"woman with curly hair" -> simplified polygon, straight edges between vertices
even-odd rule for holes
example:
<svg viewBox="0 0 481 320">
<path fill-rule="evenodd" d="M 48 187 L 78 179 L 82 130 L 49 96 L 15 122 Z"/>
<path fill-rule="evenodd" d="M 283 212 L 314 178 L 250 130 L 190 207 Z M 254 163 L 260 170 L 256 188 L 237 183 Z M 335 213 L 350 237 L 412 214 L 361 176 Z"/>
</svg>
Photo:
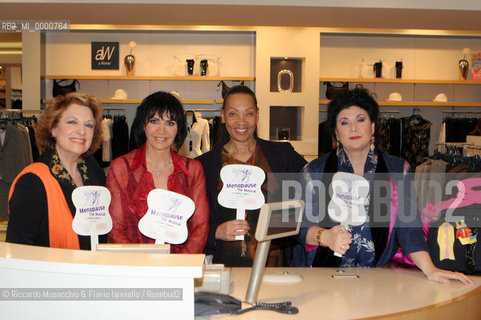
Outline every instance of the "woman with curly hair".
<svg viewBox="0 0 481 320">
<path fill-rule="evenodd" d="M 9 221 L 7 231 L 6 241 L 16 243 L 70 249 L 90 249 L 90 237 L 76 235 L 72 229 L 72 221 L 76 211 L 71 197 L 73 190 L 77 187 L 87 185 L 105 185 L 105 175 L 94 158 L 90 156 L 99 148 L 101 141 L 101 132 L 102 108 L 99 100 L 95 97 L 86 93 L 74 92 L 63 96 L 57 96 L 49 106 L 42 113 L 36 131 L 36 141 L 41 155 L 37 161 L 23 169 L 13 182 L 9 195 Z"/>
</svg>

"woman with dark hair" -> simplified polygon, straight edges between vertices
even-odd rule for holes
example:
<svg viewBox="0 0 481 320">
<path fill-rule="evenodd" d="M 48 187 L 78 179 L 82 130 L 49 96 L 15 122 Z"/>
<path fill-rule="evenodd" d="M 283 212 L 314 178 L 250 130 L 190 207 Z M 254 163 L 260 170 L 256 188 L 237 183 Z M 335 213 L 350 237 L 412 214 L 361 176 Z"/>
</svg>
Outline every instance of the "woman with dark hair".
<svg viewBox="0 0 481 320">
<path fill-rule="evenodd" d="M 71 196 L 74 189 L 79 186 L 88 185 L 105 185 L 105 175 L 94 158 L 90 156 L 94 153 L 101 143 L 101 132 L 102 108 L 99 100 L 93 96 L 84 93 L 74 92 L 65 96 L 59 95 L 53 101 L 42 113 L 36 131 L 36 141 L 41 155 L 36 163 L 29 165 L 17 176 L 10 190 L 9 201 L 9 209 L 10 213 L 6 240 L 10 242 L 70 249 L 90 249 L 90 237 L 78 236 L 72 229 L 72 221 L 76 211 Z"/>
<path fill-rule="evenodd" d="M 331 129 L 335 134 L 338 142 L 337 150 L 311 162 L 303 169 L 306 182 L 306 199 L 312 199 L 312 203 L 306 203 L 306 226 L 302 228 L 298 238 L 299 244 L 295 250 L 294 266 L 341 267 L 373 267 L 386 265 L 391 262 L 400 245 L 404 255 L 408 255 L 430 280 L 447 283 L 454 279 L 468 284 L 472 281 L 462 274 L 439 269 L 434 266 L 428 252 L 416 203 L 415 197 L 411 197 L 411 188 L 408 163 L 400 158 L 383 154 L 377 150 L 374 144 L 374 133 L 379 110 L 378 105 L 366 89 L 357 88 L 337 95 L 328 106 L 328 121 Z M 329 202 L 336 201 L 338 192 L 329 192 L 329 188 L 333 182 L 335 172 L 345 172 L 365 178 L 369 185 L 369 194 L 359 201 L 365 212 L 366 221 L 359 226 L 357 222 L 344 228 L 335 217 L 328 215 L 333 212 Z M 315 185 L 314 181 L 322 182 L 325 190 L 309 187 Z M 348 194 L 353 200 L 356 194 Z"/>
<path fill-rule="evenodd" d="M 223 184 L 220 178 L 220 171 L 223 166 L 230 164 L 244 164 L 257 166 L 263 169 L 267 178 L 262 187 L 263 195 L 272 194 L 273 190 L 267 190 L 267 182 L 270 173 L 279 173 L 298 172 L 307 163 L 302 156 L 298 154 L 289 142 L 272 142 L 257 138 L 255 134 L 259 117 L 259 113 L 256 96 L 248 86 L 239 85 L 231 88 L 224 97 L 224 103 L 221 109 L 221 119 L 225 126 L 228 136 L 224 144 L 196 158 L 201 162 L 206 174 L 206 183 L 210 209 L 210 222 L 209 235 L 205 251 L 206 255 L 213 255 L 213 263 L 223 263 L 229 266 L 252 266 L 257 243 L 254 236 L 259 210 L 247 210 L 245 220 L 236 220 L 236 210 L 223 207 L 218 203 L 217 198 Z M 235 241 L 236 235 L 245 235 L 245 241 Z"/>
<path fill-rule="evenodd" d="M 192 199 L 196 205 L 194 213 L 187 223 L 188 239 L 182 244 L 171 246 L 171 253 L 202 253 L 207 238 L 209 213 L 208 204 L 206 196 L 204 172 L 201 165 L 198 161 L 181 156 L 176 153 L 186 136 L 186 122 L 182 104 L 176 97 L 169 93 L 160 91 L 147 96 L 138 108 L 132 129 L 135 142 L 141 146 L 127 154 L 113 160 L 109 169 L 106 185 L 112 195 L 110 210 L 113 222 L 113 228 L 109 235 L 109 241 L 113 243 L 152 243 L 156 241 L 145 236 L 138 230 L 138 222 L 148 211 L 147 197 L 150 191 L 156 188 L 165 189 L 182 194 Z"/>
</svg>

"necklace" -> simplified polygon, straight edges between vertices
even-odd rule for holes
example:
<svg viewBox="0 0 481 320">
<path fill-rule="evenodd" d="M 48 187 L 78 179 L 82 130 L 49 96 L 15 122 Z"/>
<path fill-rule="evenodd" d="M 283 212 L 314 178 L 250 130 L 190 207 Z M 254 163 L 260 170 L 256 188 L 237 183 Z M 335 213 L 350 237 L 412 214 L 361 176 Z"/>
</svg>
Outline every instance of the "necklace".
<svg viewBox="0 0 481 320">
<path fill-rule="evenodd" d="M 164 167 L 159 170 L 152 168 L 153 166 L 151 161 L 150 160 L 146 160 L 147 164 L 148 164 L 152 167 L 150 168 L 151 173 L 154 173 L 155 171 L 155 176 L 158 177 L 160 177 L 163 171 L 171 164 L 172 164 L 172 160 L 170 159 L 166 161 L 160 164 Z"/>
</svg>

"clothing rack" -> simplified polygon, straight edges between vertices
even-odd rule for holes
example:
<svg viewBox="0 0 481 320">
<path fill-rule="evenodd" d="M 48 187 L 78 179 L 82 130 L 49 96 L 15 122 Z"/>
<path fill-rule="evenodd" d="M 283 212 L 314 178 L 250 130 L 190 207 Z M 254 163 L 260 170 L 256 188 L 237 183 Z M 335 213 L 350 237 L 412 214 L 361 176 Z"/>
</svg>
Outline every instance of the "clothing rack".
<svg viewBox="0 0 481 320">
<path fill-rule="evenodd" d="M 4 112 L 11 113 L 41 113 L 44 111 L 42 110 L 37 110 L 39 109 L 34 110 L 22 109 L 0 109 L 1 114 L 2 113 Z"/>
<path fill-rule="evenodd" d="M 474 114 L 481 114 L 481 111 L 474 111 L 456 110 L 443 110 L 442 113 L 445 114 L 450 114 L 454 116 L 456 114 L 467 114 L 465 115 Z"/>
<path fill-rule="evenodd" d="M 473 146 L 475 145 L 471 143 L 457 142 L 439 142 L 435 143 L 436 146 L 441 145 L 447 146 L 460 147 L 469 146 Z"/>
<path fill-rule="evenodd" d="M 434 144 L 437 146 L 442 146 L 446 147 L 446 151 L 450 153 L 459 154 L 461 147 L 463 150 L 463 155 L 467 155 L 467 149 L 481 150 L 481 145 L 476 145 L 472 143 L 456 142 L 438 142 Z"/>
<path fill-rule="evenodd" d="M 1 119 L 22 120 L 20 119 L 25 118 L 23 114 L 26 113 L 42 113 L 42 110 L 35 110 L 15 109 L 0 109 L 0 119 Z"/>
<path fill-rule="evenodd" d="M 444 110 L 441 112 L 446 113 L 472 113 L 481 114 L 481 111 L 472 111 L 456 110 Z"/>
</svg>

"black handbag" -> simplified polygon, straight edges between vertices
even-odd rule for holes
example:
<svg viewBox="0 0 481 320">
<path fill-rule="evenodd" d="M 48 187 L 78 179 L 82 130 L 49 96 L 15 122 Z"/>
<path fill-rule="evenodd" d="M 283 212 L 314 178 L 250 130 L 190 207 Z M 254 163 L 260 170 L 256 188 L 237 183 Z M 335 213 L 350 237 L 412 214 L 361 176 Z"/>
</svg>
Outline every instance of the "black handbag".
<svg viewBox="0 0 481 320">
<path fill-rule="evenodd" d="M 59 95 L 65 95 L 71 92 L 76 92 L 76 85 L 78 85 L 80 89 L 80 84 L 78 80 L 74 79 L 70 84 L 61 85 L 63 84 L 60 83 L 68 81 L 67 79 L 63 79 L 58 81 L 54 80 L 52 93 L 53 97 L 55 97 Z"/>
<path fill-rule="evenodd" d="M 349 83 L 347 82 L 325 82 L 326 86 L 326 98 L 330 100 L 334 99 L 336 95 L 337 95 L 346 91 L 349 89 Z"/>
<path fill-rule="evenodd" d="M 218 84 L 218 89 L 217 89 L 218 91 L 221 86 L 222 90 L 221 93 L 223 99 L 227 93 L 230 89 L 232 87 L 227 86 L 225 82 L 221 80 Z M 244 85 L 244 81 L 242 80 L 241 80 L 239 85 Z"/>
</svg>

